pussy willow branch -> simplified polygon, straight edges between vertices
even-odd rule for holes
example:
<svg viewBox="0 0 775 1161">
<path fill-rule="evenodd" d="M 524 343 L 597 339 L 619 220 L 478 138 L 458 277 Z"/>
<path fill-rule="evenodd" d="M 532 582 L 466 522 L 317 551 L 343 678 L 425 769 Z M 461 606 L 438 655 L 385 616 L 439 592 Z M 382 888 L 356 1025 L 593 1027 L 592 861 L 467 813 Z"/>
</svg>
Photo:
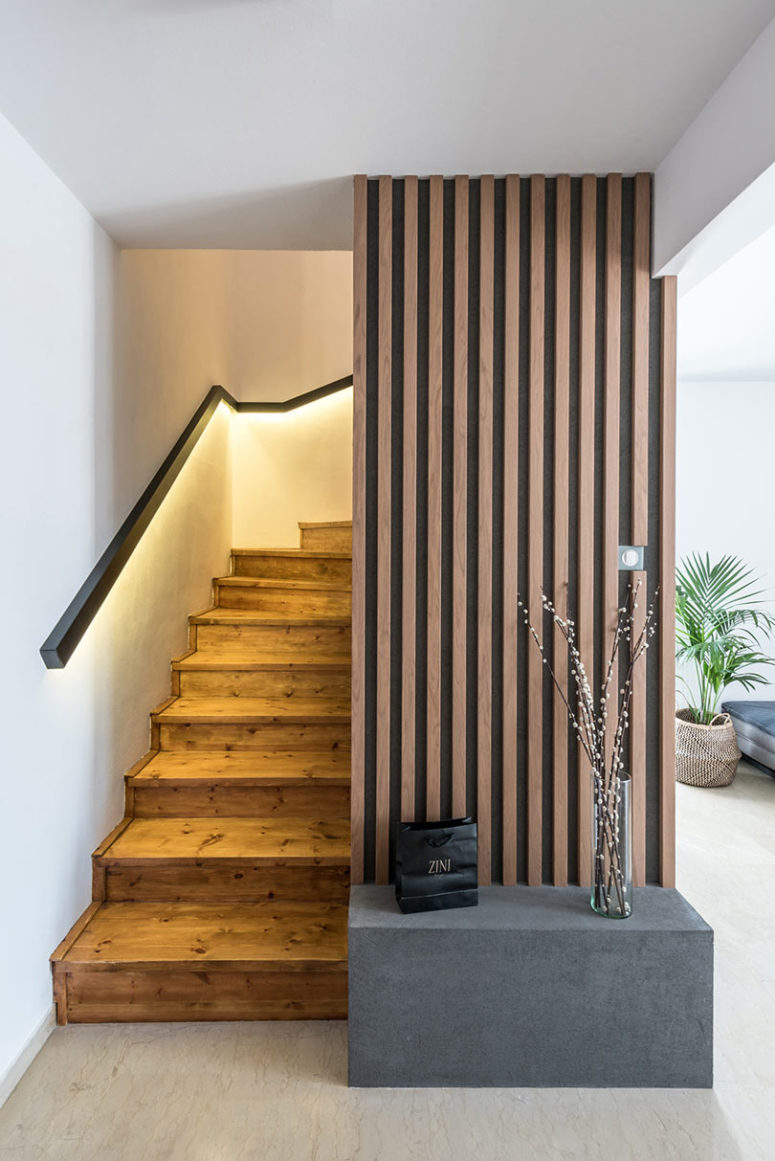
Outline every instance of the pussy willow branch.
<svg viewBox="0 0 775 1161">
<path fill-rule="evenodd" d="M 611 771 L 619 771 L 623 764 L 621 756 L 625 733 L 629 722 L 629 709 L 632 697 L 632 686 L 635 667 L 648 648 L 649 640 L 655 631 L 653 623 L 658 595 L 657 591 L 648 609 L 639 634 L 634 644 L 630 641 L 634 620 L 634 611 L 638 607 L 637 598 L 641 582 L 639 581 L 632 591 L 631 609 L 628 615 L 625 636 L 630 642 L 629 661 L 624 685 L 621 691 L 620 711 L 614 741 L 611 766 Z"/>
<path fill-rule="evenodd" d="M 569 700 L 545 654 L 544 647 L 521 601 L 525 621 L 564 704 L 570 720 L 592 768 L 598 817 L 595 839 L 593 884 L 596 902 L 601 908 L 609 906 L 612 893 L 616 895 L 618 907 L 623 914 L 626 910 L 623 869 L 621 865 L 619 838 L 620 773 L 622 766 L 622 749 L 628 723 L 634 670 L 653 633 L 654 601 L 649 609 L 640 632 L 633 644 L 632 637 L 640 586 L 640 582 L 630 588 L 629 601 L 618 609 L 610 655 L 597 708 L 580 653 L 576 645 L 575 627 L 571 618 L 561 618 L 548 598 L 542 592 L 542 609 L 551 616 L 566 644 L 570 660 L 570 675 L 576 685 L 577 712 L 573 710 Z M 629 659 L 624 684 L 619 692 L 620 698 L 609 768 L 607 761 L 608 709 L 613 679 L 623 641 L 630 642 Z"/>
<path fill-rule="evenodd" d="M 633 640 L 638 602 L 642 582 L 638 580 L 637 584 L 629 586 L 628 600 L 617 610 L 617 619 L 612 638 L 611 651 L 597 703 L 591 688 L 584 663 L 576 644 L 575 625 L 572 619 L 561 617 L 545 593 L 541 594 L 542 611 L 549 615 L 566 644 L 569 657 L 569 675 L 576 687 L 576 710 L 572 706 L 570 697 L 562 687 L 546 654 L 543 642 L 523 601 L 519 600 L 525 623 L 542 657 L 543 661 L 564 704 L 573 729 L 588 759 L 605 798 L 616 788 L 623 765 L 622 752 L 628 725 L 635 667 L 648 648 L 650 639 L 655 632 L 654 619 L 658 590 L 649 606 L 637 637 Z M 608 719 L 613 681 L 618 669 L 620 651 L 624 643 L 629 643 L 628 661 L 623 684 L 619 689 L 615 727 L 609 759 L 605 740 L 610 737 Z"/>
</svg>

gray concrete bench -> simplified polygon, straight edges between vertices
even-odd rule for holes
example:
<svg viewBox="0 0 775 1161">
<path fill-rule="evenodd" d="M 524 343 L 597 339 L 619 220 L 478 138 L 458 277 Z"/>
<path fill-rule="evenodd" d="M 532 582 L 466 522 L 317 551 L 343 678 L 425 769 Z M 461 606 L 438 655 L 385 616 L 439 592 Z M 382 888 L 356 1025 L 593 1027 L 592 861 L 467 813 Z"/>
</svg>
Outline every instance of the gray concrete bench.
<svg viewBox="0 0 775 1161">
<path fill-rule="evenodd" d="M 482 888 L 479 907 L 402 916 L 390 887 L 358 886 L 351 890 L 349 926 L 349 1083 L 354 1086 L 577 1086 L 710 1087 L 712 1083 L 713 1031 L 713 931 L 675 889 L 647 888 L 636 890 L 633 916 L 623 921 L 602 919 L 590 910 L 587 890 L 579 888 Z"/>
</svg>

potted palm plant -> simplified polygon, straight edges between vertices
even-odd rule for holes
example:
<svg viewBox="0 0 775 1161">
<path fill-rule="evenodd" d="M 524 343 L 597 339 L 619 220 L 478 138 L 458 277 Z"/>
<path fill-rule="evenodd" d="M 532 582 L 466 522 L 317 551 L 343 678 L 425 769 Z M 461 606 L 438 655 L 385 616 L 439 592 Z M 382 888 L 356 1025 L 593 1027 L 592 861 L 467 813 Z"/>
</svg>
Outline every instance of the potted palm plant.
<svg viewBox="0 0 775 1161">
<path fill-rule="evenodd" d="M 760 635 L 768 636 L 775 625 L 775 619 L 764 607 L 758 576 L 739 558 L 728 554 L 712 565 L 709 555 L 694 554 L 682 560 L 676 572 L 676 616 L 677 660 L 685 664 L 692 679 L 679 676 L 688 703 L 676 712 L 676 777 L 681 782 L 706 787 L 727 785 L 733 781 L 740 755 L 730 715 L 718 711 L 725 687 L 736 682 L 748 692 L 769 681 L 759 670 L 775 662 L 760 650 Z"/>
</svg>

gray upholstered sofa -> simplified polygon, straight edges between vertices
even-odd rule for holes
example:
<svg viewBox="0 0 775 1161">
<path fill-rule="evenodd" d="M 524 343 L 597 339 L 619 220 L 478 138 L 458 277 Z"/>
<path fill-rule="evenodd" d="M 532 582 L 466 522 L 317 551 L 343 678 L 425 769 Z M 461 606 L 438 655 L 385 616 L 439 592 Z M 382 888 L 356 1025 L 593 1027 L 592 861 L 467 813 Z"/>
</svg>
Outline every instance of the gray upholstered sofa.
<svg viewBox="0 0 775 1161">
<path fill-rule="evenodd" d="M 745 757 L 775 776 L 775 700 L 763 701 L 733 700 L 723 703 L 721 708 L 730 715 L 736 732 L 739 748 Z"/>
</svg>

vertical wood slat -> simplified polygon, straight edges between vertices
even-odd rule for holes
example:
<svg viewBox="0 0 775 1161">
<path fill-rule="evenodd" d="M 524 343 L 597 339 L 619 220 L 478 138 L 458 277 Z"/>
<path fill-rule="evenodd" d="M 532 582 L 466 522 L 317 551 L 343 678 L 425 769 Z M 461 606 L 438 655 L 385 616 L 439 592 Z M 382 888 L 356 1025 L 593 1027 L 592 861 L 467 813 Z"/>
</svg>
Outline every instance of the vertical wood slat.
<svg viewBox="0 0 775 1161">
<path fill-rule="evenodd" d="M 517 709 L 518 541 L 519 336 L 519 180 L 512 174 L 505 181 L 504 324 L 504 419 L 503 580 L 503 642 L 502 679 L 503 683 L 502 792 L 502 878 L 505 886 L 517 883 Z"/>
<path fill-rule="evenodd" d="M 554 580 L 553 602 L 558 615 L 566 617 L 568 609 L 569 528 L 570 384 L 571 211 L 571 188 L 569 176 L 557 177 L 556 214 L 555 377 L 554 446 Z M 553 884 L 564 887 L 568 881 L 568 732 L 567 711 L 559 692 L 555 690 L 553 696 Z M 567 646 L 558 629 L 554 632 L 553 669 L 562 689 L 567 689 L 568 671 Z"/>
<path fill-rule="evenodd" d="M 378 475 L 377 566 L 377 671 L 375 877 L 377 883 L 383 884 L 389 881 L 390 787 L 390 738 L 391 716 L 390 693 L 391 611 L 392 449 L 392 183 L 391 177 L 379 177 L 379 265 L 378 318 Z"/>
<path fill-rule="evenodd" d="M 452 591 L 453 614 L 452 675 L 452 813 L 455 818 L 466 815 L 467 715 L 467 541 L 468 447 L 468 321 L 469 221 L 469 179 L 459 175 L 455 180 L 454 256 L 453 425 L 453 563 Z"/>
<path fill-rule="evenodd" d="M 406 177 L 404 184 L 404 317 L 403 338 L 404 356 L 403 379 L 404 408 L 403 433 L 403 536 L 402 559 L 402 747 L 401 787 L 401 819 L 410 822 L 415 818 L 416 631 L 416 579 L 417 413 L 417 355 L 418 181 L 416 177 Z"/>
<path fill-rule="evenodd" d="M 352 605 L 351 775 L 351 883 L 363 883 L 364 872 L 365 788 L 365 620 L 366 585 L 365 581 L 366 489 L 366 358 L 367 336 L 367 179 L 364 174 L 354 177 L 353 319 L 354 323 L 353 367 L 353 492 Z"/>
<path fill-rule="evenodd" d="M 597 183 L 594 176 L 586 175 L 582 179 L 580 278 L 578 448 L 577 609 L 577 640 L 581 655 L 591 672 L 591 661 L 594 651 L 594 576 L 595 542 L 594 496 L 595 462 L 594 446 L 595 404 L 596 245 L 596 209 Z M 591 793 L 589 761 L 579 746 L 578 789 L 578 876 L 580 885 L 589 885 L 591 877 Z"/>
<path fill-rule="evenodd" d="M 426 819 L 440 819 L 441 804 L 441 618 L 442 422 L 443 264 L 443 178 L 434 175 L 430 180 L 428 385 L 428 442 L 427 627 L 427 714 Z"/>
<path fill-rule="evenodd" d="M 663 887 L 673 887 L 675 883 L 675 569 L 676 543 L 675 520 L 676 478 L 676 371 L 677 279 L 671 276 L 663 279 L 662 291 L 660 399 L 660 616 L 659 621 L 660 667 L 660 882 Z"/>
<path fill-rule="evenodd" d="M 491 882 L 491 828 L 492 812 L 491 791 L 492 729 L 492 570 L 493 522 L 493 382 L 494 332 L 494 177 L 484 175 L 480 181 L 480 274 L 479 337 L 479 495 L 477 680 L 477 806 L 479 857 L 479 882 L 485 886 Z"/>
<path fill-rule="evenodd" d="M 634 205 L 632 377 L 631 544 L 646 545 L 648 538 L 648 503 L 649 471 L 648 438 L 650 252 L 651 217 L 650 196 L 650 174 L 638 174 L 635 180 Z M 647 710 L 645 661 L 634 672 L 630 724 L 630 767 L 633 795 L 633 879 L 636 886 L 644 886 L 646 879 L 646 721 Z M 643 625 L 647 602 L 645 570 L 632 573 L 632 584 L 641 586 L 632 636 L 637 637 Z"/>
<path fill-rule="evenodd" d="M 529 413 L 528 494 L 528 605 L 531 622 L 542 638 L 544 621 L 542 600 L 543 565 L 544 377 L 545 257 L 545 178 L 537 175 L 531 178 L 530 210 L 531 224 L 530 255 Z M 542 729 L 543 719 L 543 664 L 540 652 L 534 646 L 528 650 L 527 734 L 527 885 L 540 885 L 542 878 L 542 813 L 543 779 Z"/>
<path fill-rule="evenodd" d="M 602 657 L 605 668 L 609 665 L 619 607 L 619 572 L 618 549 L 619 544 L 620 436 L 621 277 L 622 213 L 622 175 L 612 174 L 607 177 L 606 219 L 604 404 L 603 494 L 603 521 L 602 542 L 603 564 L 603 602 Z M 609 716 L 605 739 L 606 761 L 611 759 L 617 714 L 612 710 Z M 612 672 L 612 707 L 618 704 L 618 674 Z"/>
</svg>

